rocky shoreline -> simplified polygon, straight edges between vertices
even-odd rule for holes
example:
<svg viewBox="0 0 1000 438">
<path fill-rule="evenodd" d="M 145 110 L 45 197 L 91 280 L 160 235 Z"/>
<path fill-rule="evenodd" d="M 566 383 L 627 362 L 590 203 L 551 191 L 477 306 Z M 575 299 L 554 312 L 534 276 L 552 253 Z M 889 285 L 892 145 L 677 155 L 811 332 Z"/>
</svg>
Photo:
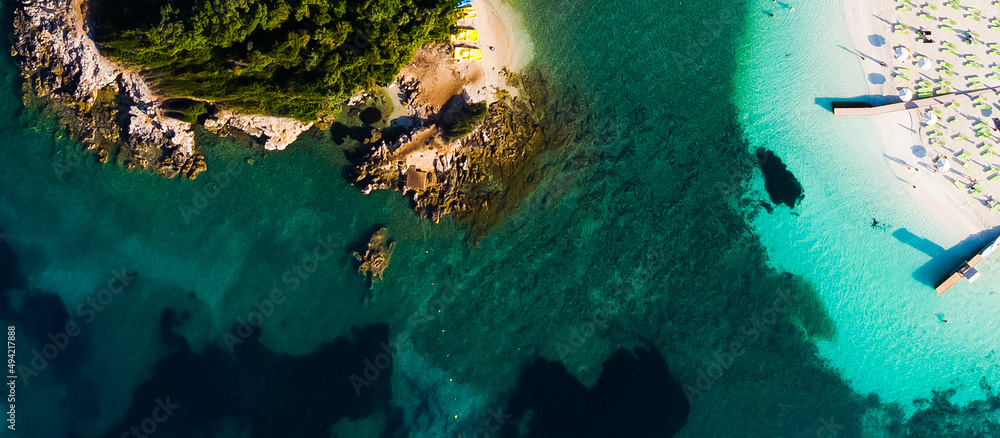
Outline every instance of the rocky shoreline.
<svg viewBox="0 0 1000 438">
<path fill-rule="evenodd" d="M 508 83 L 515 83 L 518 90 L 517 97 L 502 92 L 488 107 L 482 121 L 476 120 L 469 132 L 455 137 L 449 131 L 453 126 L 469 119 L 468 114 L 455 116 L 453 108 L 445 107 L 418 120 L 406 133 L 396 139 L 376 134 L 361 147 L 367 151 L 356 162 L 348 178 L 366 194 L 379 189 L 395 190 L 410 198 L 418 215 L 437 223 L 447 214 L 455 214 L 458 219 L 470 222 L 472 228 L 471 239 L 476 241 L 519 204 L 539 182 L 537 175 L 540 154 L 568 143 L 578 133 L 579 124 L 571 117 L 577 110 L 561 111 L 550 108 L 550 89 L 541 71 L 533 70 L 525 74 L 508 74 Z M 460 100 L 451 104 L 466 109 L 476 104 L 463 94 Z"/>
<path fill-rule="evenodd" d="M 24 102 L 27 107 L 55 114 L 73 137 L 79 138 L 87 151 L 93 152 L 101 163 L 113 161 L 126 168 L 152 171 L 168 179 L 179 175 L 193 179 L 206 167 L 203 156 L 198 151 L 192 124 L 168 116 L 163 97 L 155 95 L 139 73 L 119 66 L 101 54 L 89 33 L 85 17 L 87 4 L 84 0 L 35 0 L 23 3 L 15 9 L 12 54 L 20 66 L 24 80 Z M 313 125 L 292 119 L 218 111 L 204 120 L 205 128 L 220 135 L 242 134 L 253 139 L 267 150 L 282 150 Z"/>
<path fill-rule="evenodd" d="M 549 89 L 540 71 L 524 75 L 503 71 L 508 84 L 481 84 L 472 80 L 478 76 L 451 59 L 449 46 L 433 46 L 426 50 L 417 78 L 401 75 L 395 89 L 409 114 L 405 115 L 407 129 L 400 136 L 398 123 L 384 133 L 374 129 L 364 142 L 349 179 L 365 193 L 378 189 L 397 190 L 412 200 L 417 214 L 436 223 L 449 213 L 472 223 L 476 236 L 485 233 L 522 200 L 538 182 L 533 177 L 541 153 L 562 144 L 577 125 L 571 120 L 560 120 L 547 110 Z M 103 163 L 114 162 L 125 168 L 155 172 L 165 178 L 181 177 L 195 179 L 207 166 L 195 140 L 194 121 L 210 133 L 246 142 L 266 150 L 282 150 L 315 124 L 271 116 L 238 114 L 205 102 L 207 111 L 188 120 L 176 107 L 177 101 L 200 102 L 186 97 L 159 97 L 137 71 L 124 68 L 103 55 L 88 33 L 86 0 L 35 0 L 20 5 L 15 11 L 12 54 L 21 67 L 25 107 L 56 115 L 62 125 Z M 422 92 L 434 103 L 414 103 Z M 443 74 L 453 82 L 436 80 Z"/>
</svg>

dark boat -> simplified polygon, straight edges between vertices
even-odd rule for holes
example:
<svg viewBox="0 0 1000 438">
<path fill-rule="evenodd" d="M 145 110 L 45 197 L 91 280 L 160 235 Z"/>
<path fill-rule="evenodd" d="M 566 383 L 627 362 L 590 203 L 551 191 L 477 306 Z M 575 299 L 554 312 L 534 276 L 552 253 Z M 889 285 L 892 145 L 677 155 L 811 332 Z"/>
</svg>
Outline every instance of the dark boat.
<svg viewBox="0 0 1000 438">
<path fill-rule="evenodd" d="M 996 130 L 1000 130 L 1000 118 L 993 118 L 992 121 L 993 119 L 994 126 Z"/>
</svg>

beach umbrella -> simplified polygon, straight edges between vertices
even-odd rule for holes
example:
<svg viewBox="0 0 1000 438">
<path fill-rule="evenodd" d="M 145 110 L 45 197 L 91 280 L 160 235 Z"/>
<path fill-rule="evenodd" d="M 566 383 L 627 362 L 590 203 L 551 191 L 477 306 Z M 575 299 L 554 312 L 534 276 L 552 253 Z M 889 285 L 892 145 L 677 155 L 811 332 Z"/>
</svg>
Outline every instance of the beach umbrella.
<svg viewBox="0 0 1000 438">
<path fill-rule="evenodd" d="M 913 95 L 913 91 L 909 88 L 902 88 L 899 92 L 899 96 L 902 101 L 909 101 L 912 99 Z"/>
<path fill-rule="evenodd" d="M 929 125 L 931 125 L 937 123 L 938 119 L 937 115 L 932 112 L 928 112 L 924 114 L 924 122 Z"/>
<path fill-rule="evenodd" d="M 950 168 L 950 164 L 948 160 L 943 158 L 938 160 L 936 164 L 938 169 L 941 171 L 946 171 Z"/>
<path fill-rule="evenodd" d="M 933 60 L 932 62 L 929 58 L 923 57 L 918 61 L 918 65 L 921 70 L 930 70 L 933 66 Z"/>
<path fill-rule="evenodd" d="M 905 60 L 909 58 L 909 50 L 904 47 L 900 46 L 895 49 L 895 55 L 896 59 L 901 60 Z"/>
</svg>

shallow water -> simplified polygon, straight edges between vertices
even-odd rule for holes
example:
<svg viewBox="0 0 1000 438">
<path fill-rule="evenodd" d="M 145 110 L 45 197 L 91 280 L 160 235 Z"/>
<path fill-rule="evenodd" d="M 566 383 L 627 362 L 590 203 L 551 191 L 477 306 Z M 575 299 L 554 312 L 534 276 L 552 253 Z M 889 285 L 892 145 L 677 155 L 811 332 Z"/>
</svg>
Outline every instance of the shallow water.
<svg viewBox="0 0 1000 438">
<path fill-rule="evenodd" d="M 995 383 L 998 376 L 992 360 L 998 323 L 991 315 L 997 310 L 994 261 L 982 265 L 983 279 L 973 285 L 963 282 L 941 297 L 927 284 L 937 277 L 927 271 L 947 273 L 965 253 L 940 255 L 959 243 L 937 229 L 892 174 L 883 156 L 877 132 L 869 119 L 833 118 L 827 99 L 857 97 L 867 93 L 859 58 L 853 52 L 840 1 L 804 3 L 771 19 L 763 14 L 749 14 L 750 31 L 743 41 L 739 75 L 740 119 L 752 146 L 767 146 L 780 154 L 807 188 L 807 195 L 794 216 L 780 209 L 773 215 L 760 215 L 755 223 L 774 266 L 807 277 L 817 285 L 838 328 L 838 340 L 819 344 L 822 352 L 859 393 L 875 392 L 885 399 L 909 404 L 912 400 L 929 396 L 932 389 L 959 388 L 955 401 L 984 397 L 978 383 L 984 377 Z M 964 247 L 967 252 L 978 250 L 981 238 Z"/>
</svg>

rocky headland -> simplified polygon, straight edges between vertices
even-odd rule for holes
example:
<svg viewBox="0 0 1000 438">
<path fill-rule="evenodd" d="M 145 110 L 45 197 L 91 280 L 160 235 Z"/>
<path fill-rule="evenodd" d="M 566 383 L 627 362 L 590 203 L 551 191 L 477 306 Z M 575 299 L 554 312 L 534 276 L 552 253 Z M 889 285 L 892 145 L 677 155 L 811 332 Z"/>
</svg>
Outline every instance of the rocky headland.
<svg viewBox="0 0 1000 438">
<path fill-rule="evenodd" d="M 113 161 L 126 168 L 148 170 L 169 178 L 179 175 L 192 179 L 207 167 L 195 141 L 193 124 L 171 116 L 170 97 L 156 95 L 138 72 L 116 64 L 101 53 L 90 35 L 86 18 L 88 3 L 82 0 L 33 0 L 21 4 L 15 10 L 12 54 L 20 65 L 24 79 L 24 102 L 27 107 L 55 114 L 76 138 L 103 163 Z M 199 119 L 209 131 L 224 135 L 244 134 L 268 150 L 281 150 L 313 125 L 293 119 L 210 110 Z"/>
<path fill-rule="evenodd" d="M 518 205 L 538 183 L 541 154 L 570 142 L 578 133 L 581 125 L 573 116 L 579 113 L 578 101 L 564 108 L 556 107 L 551 99 L 551 89 L 540 70 L 532 69 L 522 74 L 507 73 L 505 86 L 496 88 L 488 100 L 480 101 L 463 90 L 439 106 L 423 101 L 418 97 L 436 94 L 417 78 L 400 77 L 399 89 L 407 89 L 404 99 L 415 115 L 407 118 L 412 124 L 400 136 L 372 135 L 362 146 L 363 151 L 349 177 L 365 193 L 381 189 L 396 190 L 412 200 L 415 212 L 437 224 L 448 213 L 471 223 L 472 231 L 470 238 L 475 241 Z"/>
</svg>

